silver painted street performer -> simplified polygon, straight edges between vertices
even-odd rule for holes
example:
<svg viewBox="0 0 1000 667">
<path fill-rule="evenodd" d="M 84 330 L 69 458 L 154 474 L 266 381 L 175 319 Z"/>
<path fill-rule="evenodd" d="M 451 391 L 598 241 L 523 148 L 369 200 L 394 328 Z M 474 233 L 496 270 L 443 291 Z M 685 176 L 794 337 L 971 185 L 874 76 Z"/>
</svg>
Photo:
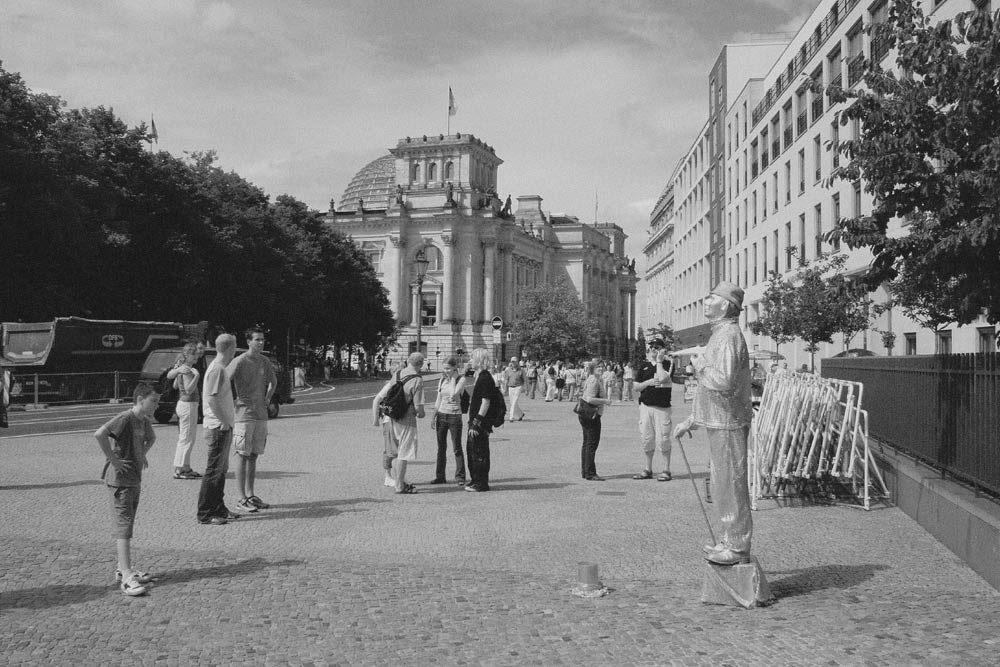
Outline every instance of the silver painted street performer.
<svg viewBox="0 0 1000 667">
<path fill-rule="evenodd" d="M 698 427 L 705 427 L 709 439 L 713 498 L 721 526 L 719 543 L 705 547 L 707 561 L 722 565 L 733 565 L 747 560 L 751 549 L 752 525 L 747 469 L 748 432 L 752 416 L 751 401 L 751 380 L 747 344 L 737 322 L 742 308 L 744 291 L 735 284 L 723 281 L 714 288 L 704 302 L 704 314 L 711 323 L 712 333 L 704 353 L 692 360 L 698 382 L 691 416 L 675 428 L 674 437 L 679 438 Z"/>
</svg>

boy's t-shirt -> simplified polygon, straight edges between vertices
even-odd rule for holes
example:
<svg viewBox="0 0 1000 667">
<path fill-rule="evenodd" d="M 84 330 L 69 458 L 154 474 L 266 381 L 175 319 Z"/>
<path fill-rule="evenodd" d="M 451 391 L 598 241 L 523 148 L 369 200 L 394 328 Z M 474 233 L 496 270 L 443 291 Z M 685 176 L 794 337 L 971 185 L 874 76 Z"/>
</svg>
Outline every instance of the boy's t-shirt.
<svg viewBox="0 0 1000 667">
<path fill-rule="evenodd" d="M 230 362 L 227 371 L 234 385 L 236 397 L 235 404 L 236 408 L 235 417 L 236 422 L 259 421 L 267 420 L 267 389 L 269 384 L 277 385 L 277 378 L 275 370 L 270 360 L 262 354 L 255 355 L 243 354 Z"/>
<path fill-rule="evenodd" d="M 138 416 L 130 409 L 117 415 L 109 422 L 108 429 L 113 450 L 123 463 L 121 472 L 107 463 L 104 478 L 106 486 L 119 487 L 141 487 L 142 462 L 146 453 L 155 437 L 151 420 L 144 416 Z"/>
</svg>

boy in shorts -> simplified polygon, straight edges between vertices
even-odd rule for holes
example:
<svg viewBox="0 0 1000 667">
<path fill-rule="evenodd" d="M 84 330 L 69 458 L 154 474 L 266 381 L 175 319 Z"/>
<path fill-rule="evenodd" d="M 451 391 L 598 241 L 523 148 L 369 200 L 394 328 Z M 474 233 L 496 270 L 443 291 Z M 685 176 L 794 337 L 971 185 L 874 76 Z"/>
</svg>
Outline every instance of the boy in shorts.
<svg viewBox="0 0 1000 667">
<path fill-rule="evenodd" d="M 96 431 L 94 436 L 107 460 L 101 475 L 110 492 L 110 498 L 113 533 L 116 539 L 118 560 L 115 575 L 123 593 L 128 596 L 137 596 L 145 594 L 153 577 L 148 573 L 132 568 L 130 546 L 140 494 L 142 470 L 148 466 L 146 455 L 156 439 L 151 420 L 160 398 L 159 394 L 149 385 L 141 383 L 135 387 L 133 407 L 115 416 Z"/>
</svg>

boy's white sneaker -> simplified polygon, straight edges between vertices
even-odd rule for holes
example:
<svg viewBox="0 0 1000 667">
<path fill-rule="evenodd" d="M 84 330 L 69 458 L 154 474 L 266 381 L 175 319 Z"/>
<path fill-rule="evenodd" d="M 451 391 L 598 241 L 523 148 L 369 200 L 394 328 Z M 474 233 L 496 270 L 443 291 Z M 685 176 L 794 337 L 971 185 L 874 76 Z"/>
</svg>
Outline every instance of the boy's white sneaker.
<svg viewBox="0 0 1000 667">
<path fill-rule="evenodd" d="M 145 594 L 148 590 L 147 586 L 141 584 L 136 580 L 135 576 L 133 576 L 119 584 L 123 594 L 127 596 L 140 596 Z"/>
</svg>

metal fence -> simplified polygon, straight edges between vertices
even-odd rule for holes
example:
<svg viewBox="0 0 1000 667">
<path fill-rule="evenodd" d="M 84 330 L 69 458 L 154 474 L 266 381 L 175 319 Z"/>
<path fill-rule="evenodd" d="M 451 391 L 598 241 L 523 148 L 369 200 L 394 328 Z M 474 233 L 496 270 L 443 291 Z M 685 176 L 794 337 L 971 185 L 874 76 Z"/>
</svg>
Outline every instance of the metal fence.
<svg viewBox="0 0 1000 667">
<path fill-rule="evenodd" d="M 864 383 L 864 407 L 870 414 L 870 434 L 900 450 L 915 456 L 933 466 L 994 494 L 1000 494 L 1000 353 L 864 358 L 823 359 L 822 375 Z"/>
</svg>

